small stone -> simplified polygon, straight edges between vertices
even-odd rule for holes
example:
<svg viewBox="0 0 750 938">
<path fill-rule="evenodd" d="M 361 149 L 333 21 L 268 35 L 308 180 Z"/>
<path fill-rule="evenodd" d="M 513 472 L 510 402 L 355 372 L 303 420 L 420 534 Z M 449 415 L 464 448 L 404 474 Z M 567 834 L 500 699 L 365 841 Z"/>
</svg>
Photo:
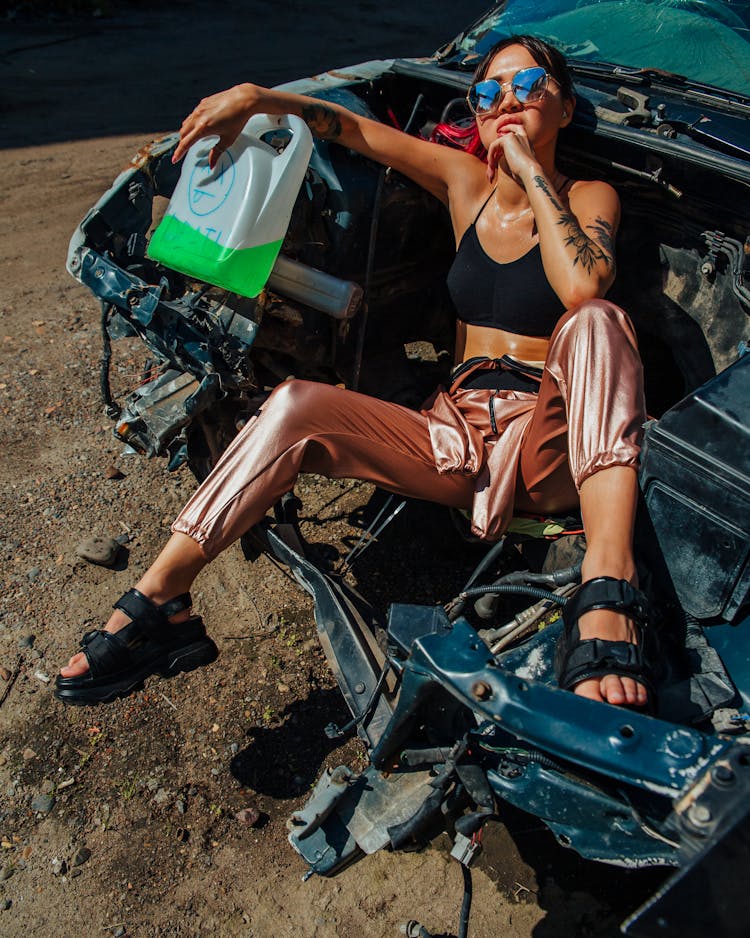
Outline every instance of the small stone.
<svg viewBox="0 0 750 938">
<path fill-rule="evenodd" d="M 32 800 L 31 805 L 32 810 L 41 814 L 48 814 L 52 809 L 55 803 L 55 799 L 52 794 L 40 793 L 35 796 Z"/>
<path fill-rule="evenodd" d="M 93 536 L 81 542 L 76 549 L 76 555 L 91 563 L 104 566 L 111 566 L 115 563 L 120 547 L 116 540 L 112 538 L 103 536 Z"/>
<path fill-rule="evenodd" d="M 260 819 L 260 811 L 256 806 L 252 805 L 236 812 L 234 816 L 241 824 L 248 826 L 255 826 Z"/>
<path fill-rule="evenodd" d="M 0 678 L 5 682 L 9 681 L 11 676 L 11 671 L 3 666 L 0 666 Z"/>
<path fill-rule="evenodd" d="M 180 815 L 185 815 L 187 807 L 185 800 L 179 797 L 175 803 L 175 807 Z"/>
<path fill-rule="evenodd" d="M 91 856 L 91 850 L 85 847 L 79 847 L 76 851 L 71 861 L 72 868 L 80 866 L 89 860 Z"/>
<path fill-rule="evenodd" d="M 68 869 L 67 864 L 64 860 L 60 860 L 59 858 L 54 858 L 51 862 L 51 866 L 53 875 L 57 876 L 66 874 Z"/>
<path fill-rule="evenodd" d="M 18 648 L 22 650 L 28 648 L 32 648 L 34 644 L 36 636 L 32 634 L 29 634 L 18 639 Z"/>
<path fill-rule="evenodd" d="M 43 659 L 44 655 L 39 649 L 35 648 L 31 650 L 31 658 L 34 660 L 38 660 Z"/>
<path fill-rule="evenodd" d="M 27 577 L 29 581 L 34 582 L 39 576 L 42 570 L 37 566 L 33 566 L 27 573 Z"/>
<path fill-rule="evenodd" d="M 0 911 L 6 911 L 10 909 L 12 905 L 12 900 L 5 898 L 7 899 L 0 900 Z"/>
<path fill-rule="evenodd" d="M 148 790 L 154 792 L 160 787 L 158 781 L 151 776 L 146 782 L 146 786 Z"/>
<path fill-rule="evenodd" d="M 120 925 L 114 928 L 112 932 L 113 938 L 123 938 L 126 934 L 126 928 L 124 925 Z"/>
<path fill-rule="evenodd" d="M 108 466 L 104 473 L 105 478 L 109 480 L 119 480 L 125 478 L 125 474 L 116 466 L 113 464 Z"/>
<path fill-rule="evenodd" d="M 49 779 L 44 779 L 41 785 L 40 790 L 43 794 L 52 794 L 55 790 L 55 785 L 53 781 Z"/>
<path fill-rule="evenodd" d="M 36 758 L 37 756 L 36 752 L 32 749 L 27 747 L 22 751 L 22 757 L 24 761 L 30 761 Z"/>
<path fill-rule="evenodd" d="M 50 677 L 45 673 L 40 670 L 34 671 L 34 677 L 39 681 L 44 684 L 50 684 Z"/>
<path fill-rule="evenodd" d="M 211 774 L 216 777 L 220 774 L 220 770 L 219 769 L 215 767 L 211 769 Z"/>
<path fill-rule="evenodd" d="M 290 689 L 289 685 L 282 683 L 277 684 L 277 689 L 279 693 L 285 693 L 283 694 L 289 693 Z"/>
<path fill-rule="evenodd" d="M 153 798 L 154 802 L 159 805 L 163 805 L 169 802 L 170 798 L 169 792 L 163 788 L 159 788 Z"/>
<path fill-rule="evenodd" d="M 0 872 L 0 882 L 6 881 L 12 877 L 15 872 L 15 868 L 9 864 L 3 868 Z"/>
<path fill-rule="evenodd" d="M 232 755 L 234 755 L 238 754 L 239 750 L 239 744 L 235 743 L 231 743 L 229 748 Z"/>
</svg>

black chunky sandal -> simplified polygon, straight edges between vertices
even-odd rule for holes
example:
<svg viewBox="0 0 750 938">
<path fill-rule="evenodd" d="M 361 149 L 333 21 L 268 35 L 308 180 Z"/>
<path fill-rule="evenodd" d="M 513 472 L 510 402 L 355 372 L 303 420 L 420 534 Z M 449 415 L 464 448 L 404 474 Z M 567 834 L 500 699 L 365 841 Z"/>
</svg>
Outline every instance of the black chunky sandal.
<svg viewBox="0 0 750 938">
<path fill-rule="evenodd" d="M 647 709 L 652 712 L 655 701 L 655 693 L 652 681 L 652 666 L 649 659 L 650 633 L 648 626 L 648 603 L 644 594 L 625 580 L 602 576 L 585 582 L 567 602 L 563 611 L 564 628 L 557 642 L 554 665 L 559 687 L 570 690 L 584 680 L 603 677 L 610 674 L 631 678 L 645 687 L 648 693 Z M 621 612 L 633 621 L 639 643 L 598 639 L 581 639 L 578 621 L 585 613 L 599 609 L 607 609 Z"/>
<path fill-rule="evenodd" d="M 73 677 L 57 676 L 55 696 L 66 703 L 79 705 L 107 703 L 141 688 L 146 677 L 156 673 L 168 678 L 212 662 L 218 657 L 218 650 L 214 642 L 208 637 L 201 617 L 195 616 L 178 623 L 169 622 L 169 617 L 190 608 L 192 603 L 188 592 L 159 606 L 136 589 L 130 589 L 112 607 L 121 610 L 131 618 L 131 622 L 115 633 L 99 630 L 89 631 L 80 641 L 90 668 L 86 673 Z"/>
</svg>

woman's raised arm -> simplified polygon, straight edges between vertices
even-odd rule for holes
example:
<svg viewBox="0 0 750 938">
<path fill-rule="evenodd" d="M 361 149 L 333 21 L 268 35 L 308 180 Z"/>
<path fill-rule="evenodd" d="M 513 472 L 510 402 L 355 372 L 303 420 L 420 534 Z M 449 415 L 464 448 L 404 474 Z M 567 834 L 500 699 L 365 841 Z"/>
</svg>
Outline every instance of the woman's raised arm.
<svg viewBox="0 0 750 938">
<path fill-rule="evenodd" d="M 502 158 L 515 179 L 523 185 L 534 215 L 545 272 L 549 282 L 566 308 L 570 309 L 589 299 L 604 297 L 615 278 L 615 238 L 620 216 L 619 198 L 610 184 L 600 181 L 578 181 L 570 188 L 567 207 L 558 195 L 551 179 L 537 159 L 523 128 L 519 125 L 509 125 L 504 133 L 489 145 L 487 172 L 489 179 L 494 178 Z"/>
<path fill-rule="evenodd" d="M 263 88 L 252 84 L 242 84 L 203 99 L 183 123 L 180 130 L 180 141 L 172 159 L 176 162 L 181 159 L 192 144 L 203 137 L 216 135 L 220 138 L 209 158 L 213 166 L 220 153 L 233 143 L 248 119 L 255 114 L 295 114 L 306 122 L 314 136 L 339 143 L 406 175 L 447 204 L 451 181 L 460 177 L 465 161 L 475 159 L 462 152 L 440 146 L 402 132 L 392 127 L 354 113 L 340 105 L 316 98 Z"/>
</svg>

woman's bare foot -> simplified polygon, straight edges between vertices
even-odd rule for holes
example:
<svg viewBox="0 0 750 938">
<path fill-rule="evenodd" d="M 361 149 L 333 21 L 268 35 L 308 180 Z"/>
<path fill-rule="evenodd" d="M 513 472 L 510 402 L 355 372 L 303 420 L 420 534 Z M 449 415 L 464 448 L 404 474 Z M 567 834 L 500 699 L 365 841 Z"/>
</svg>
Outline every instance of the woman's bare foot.
<svg viewBox="0 0 750 938">
<path fill-rule="evenodd" d="M 188 593 L 195 578 L 207 561 L 200 546 L 191 538 L 179 533 L 172 535 L 154 563 L 134 587 L 146 597 L 158 605 L 165 603 L 184 593 Z M 62 667 L 60 673 L 63 678 L 76 677 L 86 673 L 89 667 L 88 662 L 83 651 L 72 656 L 67 666 Z M 132 620 L 123 612 L 116 608 L 104 627 L 105 632 L 116 633 Z M 192 611 L 189 607 L 169 617 L 169 621 L 175 624 L 186 621 L 191 617 Z"/>
<path fill-rule="evenodd" d="M 587 539 L 587 548 L 582 567 L 582 582 L 604 576 L 625 580 L 637 588 L 637 577 L 632 550 L 633 531 L 638 495 L 637 472 L 630 467 L 614 466 L 595 473 L 584 480 L 580 489 L 581 510 Z M 614 675 L 580 681 L 574 688 L 575 693 L 588 698 L 617 705 L 644 706 L 648 703 L 648 694 L 645 686 L 631 678 Z M 608 609 L 588 611 L 579 618 L 578 625 L 581 639 L 600 639 L 637 644 L 637 631 L 632 621 L 622 613 Z"/>
<path fill-rule="evenodd" d="M 614 705 L 623 705 L 643 707 L 648 704 L 648 694 L 645 687 L 631 678 L 610 674 L 603 677 L 581 681 L 574 688 L 575 693 L 593 700 L 604 701 Z M 582 639 L 598 638 L 613 641 L 622 641 L 637 644 L 637 634 L 632 622 L 621 614 L 610 610 L 597 610 L 584 614 L 579 621 L 579 630 Z"/>
<path fill-rule="evenodd" d="M 60 670 L 60 674 L 64 677 L 76 677 L 86 673 L 90 667 L 84 653 L 80 652 L 72 656 L 67 666 L 63 666 Z M 104 627 L 105 632 L 116 633 L 131 621 L 125 613 L 116 609 Z M 179 612 L 169 618 L 169 622 L 177 623 L 186 621 L 192 614 L 192 607 Z M 138 585 L 138 589 L 158 605 L 174 597 L 172 596 L 164 597 L 147 593 Z"/>
</svg>

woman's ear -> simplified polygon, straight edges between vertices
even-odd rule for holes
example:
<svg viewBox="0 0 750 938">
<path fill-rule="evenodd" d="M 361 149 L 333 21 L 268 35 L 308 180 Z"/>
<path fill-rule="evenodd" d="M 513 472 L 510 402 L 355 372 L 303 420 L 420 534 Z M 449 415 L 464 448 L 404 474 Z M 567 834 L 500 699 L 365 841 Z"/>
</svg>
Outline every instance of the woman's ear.
<svg viewBox="0 0 750 938">
<path fill-rule="evenodd" d="M 576 104 L 576 100 L 573 96 L 571 99 L 563 99 L 561 121 L 561 128 L 569 125 L 572 119 Z"/>
</svg>

